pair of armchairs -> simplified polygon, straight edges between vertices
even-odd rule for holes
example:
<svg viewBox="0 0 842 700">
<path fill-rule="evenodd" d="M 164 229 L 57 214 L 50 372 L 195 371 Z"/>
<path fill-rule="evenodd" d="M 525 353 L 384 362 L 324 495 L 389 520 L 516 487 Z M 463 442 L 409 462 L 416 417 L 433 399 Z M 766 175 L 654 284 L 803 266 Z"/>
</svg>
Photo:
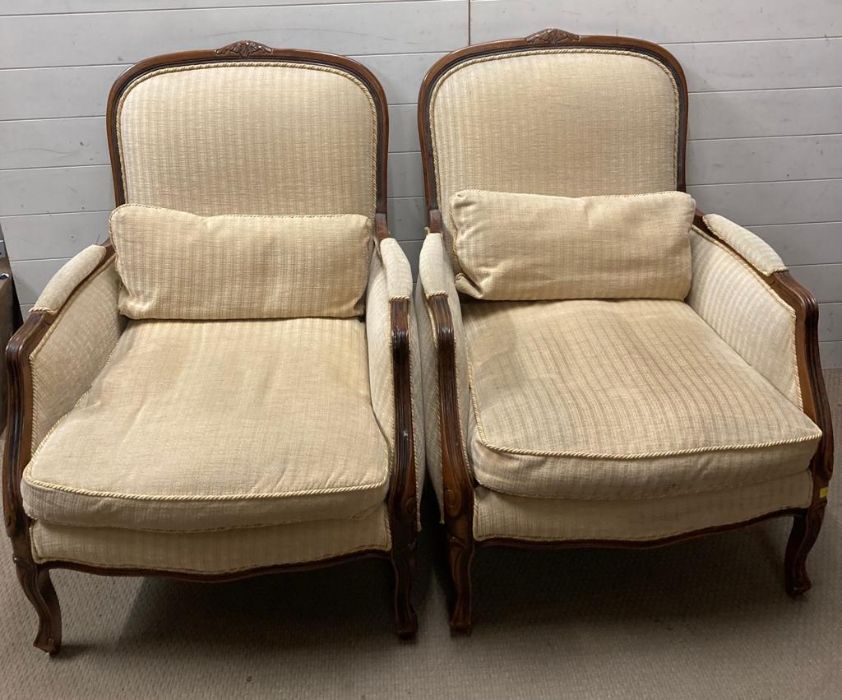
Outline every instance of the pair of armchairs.
<svg viewBox="0 0 842 700">
<path fill-rule="evenodd" d="M 107 121 L 117 207 L 111 219 L 111 243 L 86 249 L 52 279 L 7 350 L 11 406 L 3 486 L 6 521 L 21 585 L 40 617 L 37 647 L 54 654 L 61 642 L 60 611 L 48 572 L 59 567 L 110 575 L 160 575 L 199 580 L 229 579 L 373 556 L 387 558 L 394 569 L 396 629 L 405 638 L 417 631 L 410 588 L 425 462 L 445 523 L 453 585 L 451 629 L 471 628 L 471 565 L 475 550 L 489 545 L 648 546 L 787 514 L 795 521 L 786 556 L 787 591 L 797 595 L 810 587 L 804 563 L 820 527 L 832 461 L 829 413 L 818 360 L 815 302 L 760 239 L 720 217 L 696 217 L 683 185 L 688 93 L 680 66 L 661 47 L 628 38 L 579 36 L 548 29 L 528 38 L 473 46 L 449 55 L 432 67 L 420 91 L 419 121 L 429 219 L 414 296 L 409 265 L 386 226 L 387 110 L 382 88 L 370 71 L 349 59 L 311 52 L 274 50 L 252 42 L 144 60 L 119 79 L 110 94 Z M 580 275 L 603 249 L 612 253 L 596 272 L 608 295 Z M 581 238 L 597 221 L 609 224 L 603 246 Z M 557 247 L 565 225 L 576 249 Z"/>
</svg>

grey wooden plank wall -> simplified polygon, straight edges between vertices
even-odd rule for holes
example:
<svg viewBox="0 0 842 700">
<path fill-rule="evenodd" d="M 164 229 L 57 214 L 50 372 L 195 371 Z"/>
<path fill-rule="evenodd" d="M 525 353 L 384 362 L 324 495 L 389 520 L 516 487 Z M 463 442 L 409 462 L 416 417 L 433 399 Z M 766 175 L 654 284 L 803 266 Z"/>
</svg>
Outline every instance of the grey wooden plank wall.
<svg viewBox="0 0 842 700">
<path fill-rule="evenodd" d="M 690 189 L 703 209 L 722 213 L 755 230 L 779 250 L 797 277 L 813 289 L 821 303 L 822 352 L 826 366 L 842 366 L 842 5 L 839 0 L 813 0 L 795 5 L 791 0 L 708 0 L 703 3 L 678 3 L 668 0 L 436 0 L 56 0 L 6 0 L 0 7 L 0 220 L 24 308 L 31 304 L 50 276 L 80 248 L 104 237 L 107 212 L 113 206 L 102 117 L 109 84 L 130 64 L 148 55 L 182 49 L 218 46 L 243 37 L 273 45 L 323 49 L 355 56 L 374 70 L 385 84 L 392 123 L 390 147 L 390 215 L 392 228 L 415 264 L 423 232 L 422 187 L 414 105 L 423 72 L 443 53 L 472 42 L 527 34 L 549 25 L 581 33 L 625 34 L 664 43 L 685 65 L 691 92 L 688 170 Z"/>
</svg>

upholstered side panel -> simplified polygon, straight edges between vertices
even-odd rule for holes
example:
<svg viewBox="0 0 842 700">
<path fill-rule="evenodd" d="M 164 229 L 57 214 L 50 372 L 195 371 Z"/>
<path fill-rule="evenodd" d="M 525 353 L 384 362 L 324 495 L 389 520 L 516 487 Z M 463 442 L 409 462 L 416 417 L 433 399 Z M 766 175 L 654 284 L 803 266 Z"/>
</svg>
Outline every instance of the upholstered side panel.
<svg viewBox="0 0 842 700">
<path fill-rule="evenodd" d="M 34 452 L 50 430 L 88 390 L 106 362 L 121 336 L 125 323 L 118 311 L 118 294 L 120 285 L 113 258 L 88 280 L 63 304 L 57 317 L 30 356 L 32 379 L 33 406 L 31 447 Z"/>
<path fill-rule="evenodd" d="M 679 90 L 672 74 L 661 62 L 643 54 L 628 51 L 571 47 L 548 50 L 540 49 L 474 58 L 455 65 L 437 82 L 430 99 L 431 136 L 437 179 L 438 200 L 447 228 L 453 228 L 449 208 L 450 197 L 459 190 L 472 189 L 570 196 L 636 193 L 677 189 L 677 158 L 680 117 Z"/>
<path fill-rule="evenodd" d="M 496 538 L 513 538 L 538 541 L 575 540 L 655 540 L 707 528 L 736 524 L 777 511 L 792 508 L 805 508 L 810 505 L 812 494 L 812 479 L 808 471 L 782 478 L 724 491 L 639 501 L 631 500 L 593 501 L 528 498 L 506 495 L 480 487 L 475 491 L 474 514 L 474 535 L 477 540 Z"/>
<path fill-rule="evenodd" d="M 389 551 L 391 544 L 386 507 L 382 506 L 365 518 L 353 520 L 330 520 L 274 526 L 191 533 L 153 532 L 103 528 L 74 527 L 36 521 L 32 524 L 31 533 L 34 558 L 38 562 L 59 560 L 94 566 L 129 569 L 142 568 L 184 573 L 222 574 L 262 567 L 315 561 L 365 550 Z"/>
<path fill-rule="evenodd" d="M 375 208 L 376 137 L 377 121 L 373 99 L 366 87 L 351 74 L 332 67 L 299 63 L 257 61 L 204 64 L 159 69 L 142 75 L 127 87 L 118 104 L 116 118 L 127 202 L 148 204 L 205 215 L 224 214 L 327 214 L 354 213 L 372 216 Z"/>
<path fill-rule="evenodd" d="M 693 270 L 692 287 L 687 302 L 727 343 L 795 405 L 803 407 L 797 365 L 795 311 L 785 303 L 747 263 L 697 228 L 692 228 L 691 235 Z"/>
<path fill-rule="evenodd" d="M 372 405 L 377 422 L 389 448 L 391 469 L 394 467 L 395 404 L 394 400 L 393 367 L 391 348 L 391 333 L 390 314 L 386 275 L 379 253 L 375 253 L 371 260 L 368 285 L 366 293 L 366 307 L 365 328 L 367 348 L 368 371 Z"/>
</svg>

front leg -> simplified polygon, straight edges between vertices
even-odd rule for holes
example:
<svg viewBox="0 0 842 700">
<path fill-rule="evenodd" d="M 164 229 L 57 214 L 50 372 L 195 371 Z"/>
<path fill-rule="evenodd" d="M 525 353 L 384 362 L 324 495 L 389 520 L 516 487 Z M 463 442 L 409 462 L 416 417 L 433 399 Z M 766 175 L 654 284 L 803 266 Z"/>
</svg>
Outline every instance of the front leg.
<svg viewBox="0 0 842 700">
<path fill-rule="evenodd" d="M 812 584 L 806 569 L 806 560 L 818 536 L 824 516 L 826 503 L 822 502 L 795 516 L 786 551 L 785 563 L 786 591 L 790 596 L 795 597 L 801 596 L 811 588 Z"/>
<path fill-rule="evenodd" d="M 58 598 L 51 581 L 49 570 L 35 563 L 32 558 L 14 555 L 14 559 L 19 581 L 27 597 L 35 609 L 39 619 L 39 627 L 34 646 L 52 655 L 57 654 L 61 647 L 62 629 L 61 613 Z"/>
</svg>

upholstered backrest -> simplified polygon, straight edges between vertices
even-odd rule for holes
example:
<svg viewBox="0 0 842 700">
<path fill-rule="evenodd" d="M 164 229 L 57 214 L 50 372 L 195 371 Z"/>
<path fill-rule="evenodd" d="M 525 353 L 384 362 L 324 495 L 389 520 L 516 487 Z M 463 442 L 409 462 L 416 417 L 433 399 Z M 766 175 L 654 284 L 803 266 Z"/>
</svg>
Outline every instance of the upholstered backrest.
<svg viewBox="0 0 842 700">
<path fill-rule="evenodd" d="M 648 43 L 615 37 L 578 37 L 551 29 L 529 38 L 474 46 L 443 58 L 429 73 L 420 97 L 428 205 L 441 210 L 446 229 L 453 228 L 449 208 L 452 195 L 460 190 L 471 189 L 569 196 L 639 193 L 683 189 L 686 88 L 680 66 L 661 48 Z"/>
<path fill-rule="evenodd" d="M 140 64 L 114 86 L 109 107 L 109 124 L 118 203 L 146 204 L 208 216 L 224 214 L 360 214 L 371 218 L 385 200 L 383 182 L 385 147 L 381 143 L 388 133 L 381 87 L 366 69 L 352 61 L 309 52 L 281 51 L 245 42 L 223 50 L 177 54 Z"/>
</svg>

